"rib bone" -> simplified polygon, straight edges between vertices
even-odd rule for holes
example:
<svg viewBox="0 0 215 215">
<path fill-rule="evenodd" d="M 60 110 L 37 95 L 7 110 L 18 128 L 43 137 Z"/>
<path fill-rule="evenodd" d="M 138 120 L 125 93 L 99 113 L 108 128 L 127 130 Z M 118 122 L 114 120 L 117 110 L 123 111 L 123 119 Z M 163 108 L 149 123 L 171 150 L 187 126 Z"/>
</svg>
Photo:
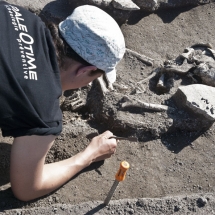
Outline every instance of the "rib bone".
<svg viewBox="0 0 215 215">
<path fill-rule="evenodd" d="M 75 111 L 79 109 L 85 105 L 86 105 L 86 103 L 83 99 L 79 98 L 81 99 L 77 99 L 76 101 L 71 102 L 71 110 Z"/>
<path fill-rule="evenodd" d="M 63 109 L 67 110 L 71 111 L 69 110 L 75 111 L 86 105 L 86 101 L 84 100 L 85 99 L 80 97 L 80 93 L 79 92 L 75 92 L 72 96 L 66 97 L 68 98 L 64 100 L 63 105 L 62 104 Z"/>
</svg>

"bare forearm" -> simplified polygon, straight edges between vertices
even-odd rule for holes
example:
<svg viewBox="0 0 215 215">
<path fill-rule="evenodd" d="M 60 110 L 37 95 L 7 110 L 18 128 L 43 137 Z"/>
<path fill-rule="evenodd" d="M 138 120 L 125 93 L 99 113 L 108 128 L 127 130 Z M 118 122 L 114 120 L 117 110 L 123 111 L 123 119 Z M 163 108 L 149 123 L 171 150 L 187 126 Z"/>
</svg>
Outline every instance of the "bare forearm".
<svg viewBox="0 0 215 215">
<path fill-rule="evenodd" d="M 68 159 L 58 162 L 44 165 L 42 181 L 41 188 L 41 192 L 43 192 L 43 196 L 44 195 L 58 188 L 69 180 L 75 175 L 83 169 L 91 164 L 92 160 L 92 156 L 89 152 L 85 150 Z"/>
<path fill-rule="evenodd" d="M 94 138 L 89 145 L 85 150 L 68 159 L 58 162 L 50 164 L 45 164 L 45 158 L 54 141 L 55 137 L 54 135 L 46 136 L 35 136 L 37 135 L 19 137 L 14 139 L 11 152 L 11 164 L 10 171 L 11 187 L 13 191 L 15 196 L 21 200 L 28 201 L 40 197 L 49 193 L 53 191 L 61 186 L 69 180 L 75 175 L 83 169 L 88 166 L 95 161 L 103 160 L 110 157 L 114 153 L 116 146 L 116 140 L 110 139 L 108 138 L 113 135 L 111 132 L 107 131 L 102 134 Z"/>
</svg>

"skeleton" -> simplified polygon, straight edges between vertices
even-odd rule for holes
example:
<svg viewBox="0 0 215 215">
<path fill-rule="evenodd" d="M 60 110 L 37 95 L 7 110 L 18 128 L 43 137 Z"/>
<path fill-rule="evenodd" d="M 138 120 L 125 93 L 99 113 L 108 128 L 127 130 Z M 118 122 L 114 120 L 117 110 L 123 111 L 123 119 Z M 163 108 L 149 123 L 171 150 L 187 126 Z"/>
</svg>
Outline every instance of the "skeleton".
<svg viewBox="0 0 215 215">
<path fill-rule="evenodd" d="M 190 124 L 193 122 L 192 126 L 193 130 L 197 130 L 202 126 L 194 126 L 197 124 L 191 118 L 187 121 L 180 120 L 180 116 L 177 115 L 176 109 L 168 105 L 156 104 L 148 103 L 133 96 L 132 94 L 142 93 L 145 89 L 142 84 L 150 79 L 150 77 L 157 76 L 158 78 L 157 88 L 162 89 L 166 89 L 166 77 L 171 78 L 170 74 L 188 75 L 192 74 L 200 77 L 207 82 L 210 77 L 215 77 L 214 72 L 215 64 L 214 59 L 208 56 L 209 51 L 213 55 L 213 49 L 208 44 L 203 46 L 197 45 L 199 46 L 193 46 L 185 49 L 183 53 L 174 61 L 166 61 L 163 66 L 155 69 L 149 77 L 128 87 L 116 82 L 112 86 L 105 78 L 105 76 L 98 78 L 91 87 L 95 86 L 94 91 L 88 90 L 88 102 L 86 102 L 80 92 L 81 91 L 75 92 L 73 96 L 68 97 L 68 101 L 65 100 L 64 105 L 73 111 L 78 110 L 85 105 L 91 111 L 93 111 L 93 118 L 106 124 L 112 129 L 123 131 L 135 132 L 137 136 L 142 137 L 144 132 L 150 132 L 154 136 L 158 136 L 168 131 L 169 127 L 173 128 L 190 128 Z M 137 58 L 140 54 L 133 52 L 128 52 Z M 173 119 L 170 116 L 174 114 L 178 116 Z M 201 49 L 197 51 L 196 47 L 201 47 Z M 100 88 L 100 93 L 95 96 L 95 92 L 98 93 Z M 192 75 L 193 81 L 197 81 Z M 149 58 L 144 56 L 144 60 Z M 149 62 L 154 62 L 151 58 Z M 210 73 L 206 73 L 209 69 Z M 125 93 L 130 95 L 125 96 Z M 137 97 L 141 97 L 138 94 Z M 214 112 L 214 109 L 210 110 Z"/>
<path fill-rule="evenodd" d="M 165 79 L 166 75 L 172 73 L 181 75 L 185 75 L 191 79 L 193 83 L 198 83 L 198 80 L 194 77 L 197 77 L 201 79 L 202 83 L 211 86 L 215 86 L 215 52 L 212 48 L 212 45 L 208 43 L 198 43 L 191 46 L 192 47 L 185 48 L 183 53 L 178 56 L 175 61 L 166 61 L 163 66 L 159 67 L 156 71 L 156 75 L 160 77 L 158 77 L 158 82 L 156 86 L 158 91 L 161 91 L 166 88 L 165 83 Z"/>
<path fill-rule="evenodd" d="M 67 97 L 66 98 L 62 104 L 61 107 L 63 110 L 72 111 L 78 111 L 78 110 L 86 105 L 86 99 L 83 93 L 82 94 L 80 90 L 79 91 L 75 91 L 71 96 Z"/>
</svg>

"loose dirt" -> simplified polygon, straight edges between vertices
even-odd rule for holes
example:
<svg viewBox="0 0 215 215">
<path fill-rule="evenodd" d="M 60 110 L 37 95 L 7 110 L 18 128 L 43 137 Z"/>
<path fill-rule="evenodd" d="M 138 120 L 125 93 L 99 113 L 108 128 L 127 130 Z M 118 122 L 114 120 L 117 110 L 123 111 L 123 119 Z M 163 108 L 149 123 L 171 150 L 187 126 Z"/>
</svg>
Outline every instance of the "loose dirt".
<svg viewBox="0 0 215 215">
<path fill-rule="evenodd" d="M 131 128 L 131 132 L 109 124 L 104 119 L 99 121 L 92 105 L 83 108 L 76 112 L 64 111 L 64 129 L 49 152 L 46 162 L 58 161 L 69 157 L 84 149 L 89 142 L 87 135 L 93 132 L 100 133 L 108 129 L 116 135 L 134 135 L 138 136 L 138 142 L 120 141 L 116 154 L 109 159 L 92 165 L 84 170 L 55 192 L 37 200 L 25 203 L 16 199 L 11 192 L 9 181 L 9 160 L 12 138 L 0 138 L 0 211 L 6 210 L 7 214 L 113 214 L 196 214 L 215 214 L 215 179 L 215 124 L 205 132 L 176 131 L 159 135 L 150 129 L 135 133 L 135 126 Z M 153 70 L 166 60 L 175 59 L 187 47 L 200 42 L 211 43 L 215 48 L 215 30 L 214 26 L 215 20 L 215 3 L 195 7 L 188 7 L 161 11 L 151 14 L 144 12 L 134 12 L 126 23 L 121 26 L 125 39 L 127 48 L 143 54 L 156 60 L 153 67 L 146 65 L 127 53 L 118 66 L 117 83 L 128 86 L 128 91 L 131 95 L 137 82 L 149 76 Z M 179 76 L 174 79 L 174 84 L 168 93 L 159 95 L 153 88 L 153 78 L 142 85 L 144 92 L 133 94 L 134 98 L 151 103 L 174 105 L 171 99 L 179 86 L 191 83 L 189 78 Z M 112 198 L 111 204 L 105 208 L 102 203 L 114 181 L 114 176 L 118 169 L 119 165 L 122 160 L 128 161 L 130 165 L 125 181 L 120 183 Z M 139 119 L 149 121 L 148 126 L 157 127 L 164 113 L 151 113 L 143 112 L 127 112 L 127 117 L 131 114 Z M 117 101 L 115 92 L 108 94 L 108 101 L 106 105 L 113 109 L 109 101 Z M 94 100 L 100 108 L 100 100 L 95 96 Z M 73 92 L 64 92 L 64 98 L 72 93 Z M 88 88 L 83 88 L 83 95 L 87 92 Z"/>
</svg>

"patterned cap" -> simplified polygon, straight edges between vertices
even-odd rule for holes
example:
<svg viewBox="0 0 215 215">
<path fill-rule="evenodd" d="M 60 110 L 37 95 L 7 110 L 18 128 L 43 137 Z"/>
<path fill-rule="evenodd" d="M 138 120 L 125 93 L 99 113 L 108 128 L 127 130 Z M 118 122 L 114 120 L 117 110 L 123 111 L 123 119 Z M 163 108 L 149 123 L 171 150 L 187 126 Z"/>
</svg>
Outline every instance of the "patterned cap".
<svg viewBox="0 0 215 215">
<path fill-rule="evenodd" d="M 80 55 L 84 60 L 100 69 L 104 71 L 109 82 L 112 83 L 116 80 L 116 72 L 115 68 L 117 64 L 122 58 L 125 52 L 125 44 L 124 37 L 117 23 L 112 17 L 102 10 L 94 6 L 86 5 L 77 7 L 72 14 L 59 24 L 59 29 L 61 34 L 66 41 L 76 53 Z"/>
</svg>

